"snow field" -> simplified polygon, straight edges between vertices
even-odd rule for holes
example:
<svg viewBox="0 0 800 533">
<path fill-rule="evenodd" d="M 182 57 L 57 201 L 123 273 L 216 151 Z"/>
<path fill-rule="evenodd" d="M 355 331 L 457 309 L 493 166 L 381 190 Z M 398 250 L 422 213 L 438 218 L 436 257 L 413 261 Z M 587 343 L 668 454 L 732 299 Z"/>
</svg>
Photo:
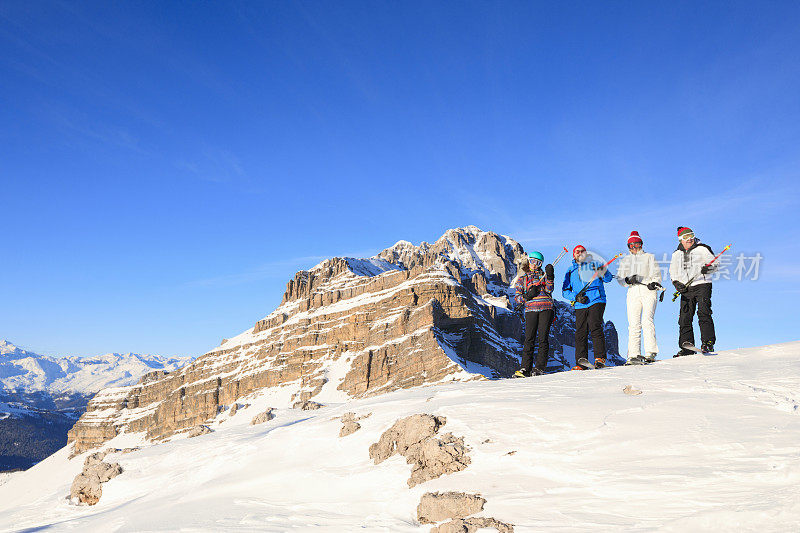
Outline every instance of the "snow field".
<svg viewBox="0 0 800 533">
<path fill-rule="evenodd" d="M 127 454 L 113 454 L 105 460 L 120 462 L 125 472 L 103 486 L 103 496 L 96 507 L 73 506 L 66 500 L 73 477 L 80 471 L 85 454 L 67 462 L 67 448 L 0 485 L 0 531 L 48 526 L 51 531 L 346 531 L 427 532 L 431 527 L 416 524 L 416 507 L 423 492 L 454 490 L 479 493 L 488 500 L 483 514 L 514 524 L 516 531 L 796 531 L 800 514 L 800 348 L 799 343 L 724 352 L 715 357 L 691 356 L 646 366 L 562 373 L 527 379 L 444 384 L 405 390 L 367 399 L 331 404 L 315 412 L 287 409 L 293 389 L 283 387 L 238 400 L 242 406 L 234 417 L 223 411 L 210 425 L 216 432 L 191 439 L 180 437 Z M 448 417 L 442 431 L 465 437 L 472 461 L 468 469 L 407 489 L 411 467 L 399 456 L 373 466 L 367 450 L 397 419 L 418 412 Z M 338 439 L 342 413 L 373 414 L 360 421 L 361 431 Z M 253 416 L 271 405 L 277 418 L 259 426 L 248 425 Z M 121 435 L 106 445 L 124 448 L 140 442 L 140 435 Z M 621 392 L 627 384 L 644 392 L 634 397 Z"/>
</svg>

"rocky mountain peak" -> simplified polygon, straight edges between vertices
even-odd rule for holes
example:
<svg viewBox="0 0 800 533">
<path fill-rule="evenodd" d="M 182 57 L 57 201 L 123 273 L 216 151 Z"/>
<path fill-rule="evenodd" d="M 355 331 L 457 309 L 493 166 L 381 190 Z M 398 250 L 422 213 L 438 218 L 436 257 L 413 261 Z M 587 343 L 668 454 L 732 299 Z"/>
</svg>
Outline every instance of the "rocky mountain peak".
<svg viewBox="0 0 800 533">
<path fill-rule="evenodd" d="M 522 323 L 512 307 L 513 290 L 509 285 L 525 255 L 520 244 L 508 237 L 469 226 L 448 230 L 432 244 L 401 241 L 370 258 L 334 257 L 297 273 L 288 283 L 280 306 L 252 327 L 228 340 L 181 369 L 170 373 L 157 371 L 147 374 L 135 386 L 110 388 L 97 395 L 69 435 L 78 451 L 95 446 L 123 431 L 145 432 L 148 438 L 164 438 L 215 418 L 226 406 L 276 387 L 288 392 L 287 401 L 343 401 L 431 383 L 510 376 L 518 367 L 521 349 Z M 574 315 L 569 305 L 558 305 L 554 360 L 559 368 L 567 366 L 562 342 L 574 328 Z M 616 331 L 608 346 L 614 353 Z"/>
</svg>

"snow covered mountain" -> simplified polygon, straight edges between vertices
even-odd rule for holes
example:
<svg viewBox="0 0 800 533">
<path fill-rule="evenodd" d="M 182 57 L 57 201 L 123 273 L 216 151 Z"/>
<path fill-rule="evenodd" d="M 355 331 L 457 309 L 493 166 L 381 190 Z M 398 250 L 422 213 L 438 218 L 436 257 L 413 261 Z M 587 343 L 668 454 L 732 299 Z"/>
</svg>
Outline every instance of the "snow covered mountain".
<svg viewBox="0 0 800 533">
<path fill-rule="evenodd" d="M 132 385 L 143 375 L 154 370 L 171 371 L 190 362 L 191 358 L 168 357 L 149 355 L 112 353 L 96 357 L 50 357 L 27 351 L 3 339 L 0 343 L 0 471 L 17 468 L 26 468 L 66 445 L 67 432 L 82 414 L 92 396 L 104 387 Z"/>
<path fill-rule="evenodd" d="M 287 284 L 281 306 L 242 333 L 228 340 L 174 373 L 150 372 L 137 385 L 104 389 L 90 403 L 85 413 L 68 435 L 79 452 L 101 445 L 123 431 L 145 431 L 150 439 L 161 439 L 206 423 L 238 399 L 265 388 L 284 387 L 293 391 L 285 401 L 359 398 L 427 384 L 510 376 L 519 366 L 522 331 L 521 317 L 513 312 L 511 281 L 525 256 L 522 246 L 511 238 L 471 226 L 449 230 L 433 244 L 423 242 L 417 247 L 403 240 L 372 258 L 332 258 L 296 275 Z M 574 362 L 574 312 L 570 306 L 559 301 L 553 331 L 553 370 L 568 369 Z M 616 329 L 609 321 L 605 327 L 610 362 L 618 362 Z"/>
<path fill-rule="evenodd" d="M 74 393 L 93 394 L 106 387 L 133 385 L 145 373 L 155 370 L 173 370 L 191 362 L 191 357 L 170 357 L 129 353 L 125 354 L 111 353 L 94 357 L 62 357 L 58 358 L 36 354 L 18 347 L 6 340 L 0 340 L 0 388 L 10 391 L 30 393 L 44 391 L 55 394 L 64 393 Z"/>
<path fill-rule="evenodd" d="M 642 367 L 619 367 L 587 372 L 566 372 L 526 379 L 441 383 L 355 399 L 331 398 L 318 410 L 275 408 L 271 419 L 252 426 L 251 419 L 271 406 L 285 405 L 293 391 L 290 386 L 260 389 L 241 398 L 208 424 L 211 432 L 189 439 L 185 433 L 155 444 L 142 432 L 122 433 L 102 446 L 112 451 L 102 459 L 110 465 L 119 464 L 122 473 L 102 484 L 102 495 L 95 506 L 77 505 L 69 497 L 74 478 L 82 471 L 89 452 L 71 459 L 69 446 L 29 470 L 17 473 L 0 485 L 0 531 L 202 531 L 427 532 L 444 524 L 438 531 L 467 531 L 463 524 L 513 526 L 513 531 L 756 531 L 760 533 L 796 531 L 800 513 L 800 341 L 787 344 L 723 352 L 715 357 L 691 356 Z M 409 477 L 420 468 L 411 451 L 433 454 L 465 453 L 453 470 L 409 487 Z M 397 421 L 420 413 L 438 421 L 425 436 L 387 432 Z M 464 492 L 464 508 L 419 505 L 433 498 L 425 493 Z M 383 460 L 381 444 L 389 442 L 399 454 Z M 465 517 L 446 522 L 453 514 Z"/>
</svg>

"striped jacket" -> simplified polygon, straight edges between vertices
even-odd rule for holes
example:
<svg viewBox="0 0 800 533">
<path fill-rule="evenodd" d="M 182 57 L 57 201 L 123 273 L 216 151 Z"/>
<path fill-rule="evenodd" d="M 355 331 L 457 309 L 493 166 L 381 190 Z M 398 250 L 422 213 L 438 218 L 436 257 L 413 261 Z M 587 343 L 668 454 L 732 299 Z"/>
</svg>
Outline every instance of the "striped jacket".
<svg viewBox="0 0 800 533">
<path fill-rule="evenodd" d="M 542 269 L 538 269 L 535 271 L 522 276 L 515 282 L 515 301 L 518 307 L 524 305 L 525 312 L 535 312 L 553 309 L 553 304 L 552 295 L 554 288 L 554 281 L 548 279 Z M 540 291 L 537 297 L 529 301 L 525 301 L 524 295 L 528 288 L 534 285 L 539 286 Z"/>
</svg>

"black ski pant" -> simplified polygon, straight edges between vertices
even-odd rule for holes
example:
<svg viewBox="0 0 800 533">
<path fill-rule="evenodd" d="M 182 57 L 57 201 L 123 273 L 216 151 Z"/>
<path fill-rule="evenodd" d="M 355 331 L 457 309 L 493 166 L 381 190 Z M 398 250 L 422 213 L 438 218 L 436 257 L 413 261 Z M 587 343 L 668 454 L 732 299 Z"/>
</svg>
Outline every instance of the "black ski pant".
<svg viewBox="0 0 800 533">
<path fill-rule="evenodd" d="M 525 336 L 522 360 L 522 368 L 524 372 L 531 372 L 534 354 L 534 350 L 535 344 L 538 344 L 538 353 L 536 359 L 536 368 L 544 372 L 549 355 L 549 332 L 554 316 L 554 309 L 539 311 L 529 311 L 525 313 Z"/>
<path fill-rule="evenodd" d="M 606 359 L 606 351 L 603 328 L 603 316 L 606 303 L 601 302 L 593 304 L 589 307 L 575 310 L 576 327 L 575 348 L 575 359 L 586 358 L 588 361 L 588 335 L 591 333 L 595 359 Z"/>
<path fill-rule="evenodd" d="M 696 310 L 701 334 L 701 342 L 715 344 L 716 340 L 714 323 L 712 317 L 711 301 L 712 289 L 712 283 L 704 283 L 697 285 L 691 286 L 681 296 L 679 317 L 678 321 L 679 327 L 679 347 L 688 342 L 695 344 L 693 325 L 694 314 Z"/>
</svg>

